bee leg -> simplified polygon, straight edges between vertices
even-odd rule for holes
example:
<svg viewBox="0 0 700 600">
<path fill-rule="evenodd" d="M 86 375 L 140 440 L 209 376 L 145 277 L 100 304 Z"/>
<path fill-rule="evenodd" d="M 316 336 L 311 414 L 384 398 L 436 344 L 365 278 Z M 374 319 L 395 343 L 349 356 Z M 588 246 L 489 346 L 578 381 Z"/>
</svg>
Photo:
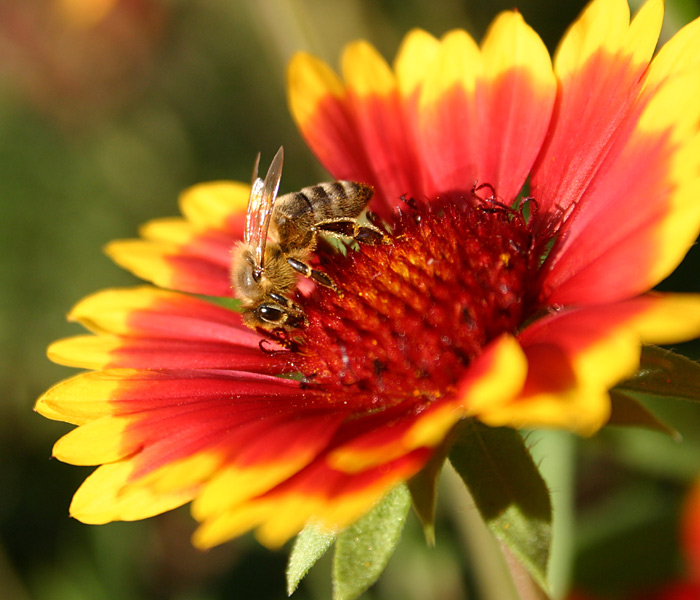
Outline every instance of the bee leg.
<svg viewBox="0 0 700 600">
<path fill-rule="evenodd" d="M 372 245 L 381 244 L 387 244 L 391 243 L 390 238 L 382 231 L 377 227 L 371 224 L 366 225 L 358 225 L 358 232 L 353 238 L 359 242 Z"/>
<path fill-rule="evenodd" d="M 318 270 L 314 269 L 305 263 L 296 259 L 291 257 L 287 257 L 287 262 L 294 270 L 324 286 L 336 290 L 336 286 L 332 279 L 326 274 Z"/>
<path fill-rule="evenodd" d="M 348 218 L 339 218 L 319 222 L 314 225 L 314 229 L 321 233 L 341 238 L 351 238 L 359 242 L 373 245 L 379 243 L 390 243 L 388 236 L 377 227 L 371 223 L 362 225 L 356 219 Z"/>
</svg>

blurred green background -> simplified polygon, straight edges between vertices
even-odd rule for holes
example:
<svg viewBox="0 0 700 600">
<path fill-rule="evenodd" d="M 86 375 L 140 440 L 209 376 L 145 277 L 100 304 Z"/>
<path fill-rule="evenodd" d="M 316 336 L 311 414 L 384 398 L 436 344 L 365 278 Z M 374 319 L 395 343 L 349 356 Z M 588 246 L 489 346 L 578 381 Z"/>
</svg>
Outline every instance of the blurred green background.
<svg viewBox="0 0 700 600">
<path fill-rule="evenodd" d="M 454 27 L 465 27 L 478 38 L 499 10 L 516 6 L 551 49 L 585 3 L 578 1 L 535 0 L 480 2 L 449 0 L 199 0 L 0 0 L 0 457 L 0 600 L 283 599 L 286 553 L 263 550 L 250 536 L 203 554 L 192 549 L 188 539 L 195 526 L 185 508 L 141 523 L 85 526 L 67 517 L 71 495 L 90 470 L 50 461 L 51 446 L 70 426 L 45 420 L 31 412 L 35 400 L 47 387 L 74 372 L 48 362 L 44 350 L 52 340 L 80 332 L 63 317 L 78 299 L 98 289 L 137 282 L 102 255 L 101 247 L 112 238 L 133 237 L 140 222 L 177 213 L 177 194 L 190 184 L 213 179 L 248 180 L 256 151 L 269 158 L 282 143 L 286 147 L 284 188 L 291 191 L 326 177 L 296 132 L 285 105 L 285 64 L 295 50 L 310 50 L 335 66 L 343 44 L 361 37 L 371 41 L 391 59 L 403 34 L 416 25 L 438 35 Z M 700 471 L 700 413 L 694 405 L 655 405 L 685 436 L 681 445 L 657 433 L 610 430 L 582 443 L 564 434 L 533 436 L 533 445 L 561 509 L 554 570 L 559 596 L 571 577 L 578 586 L 613 595 L 633 582 L 660 581 L 683 571 L 675 540 L 677 510 L 686 486 Z M 413 519 L 385 576 L 364 598 L 442 600 L 482 597 L 475 583 L 483 573 L 479 549 L 464 543 L 463 517 L 468 508 L 457 507 L 448 483 L 439 529 L 437 549 L 427 549 Z M 697 0 L 667 0 L 666 37 L 700 13 Z M 327 564 L 314 570 L 295 597 L 302 600 L 330 598 Z M 697 251 L 665 287 L 699 291 Z"/>
</svg>

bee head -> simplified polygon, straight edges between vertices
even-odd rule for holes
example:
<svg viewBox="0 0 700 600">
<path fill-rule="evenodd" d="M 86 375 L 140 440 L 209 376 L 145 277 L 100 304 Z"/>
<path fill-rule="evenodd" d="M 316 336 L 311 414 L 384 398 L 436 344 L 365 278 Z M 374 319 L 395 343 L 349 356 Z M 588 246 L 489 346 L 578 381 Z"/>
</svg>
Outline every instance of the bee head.
<svg viewBox="0 0 700 600">
<path fill-rule="evenodd" d="M 306 320 L 303 311 L 291 301 L 280 294 L 272 293 L 267 299 L 256 307 L 252 312 L 256 319 L 270 328 L 278 328 L 291 329 L 306 325 Z"/>
<path fill-rule="evenodd" d="M 261 280 L 263 275 L 262 270 L 256 263 L 250 249 L 242 243 L 236 248 L 234 252 L 232 272 L 232 281 L 235 291 L 237 297 L 244 300 L 256 298 L 260 296 Z"/>
</svg>

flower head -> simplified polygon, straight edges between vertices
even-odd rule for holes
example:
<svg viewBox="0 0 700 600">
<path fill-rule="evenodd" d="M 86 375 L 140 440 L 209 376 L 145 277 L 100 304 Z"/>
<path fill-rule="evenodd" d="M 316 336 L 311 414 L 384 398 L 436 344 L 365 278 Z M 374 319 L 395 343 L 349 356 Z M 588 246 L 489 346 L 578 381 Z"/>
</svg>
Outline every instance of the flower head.
<svg viewBox="0 0 700 600">
<path fill-rule="evenodd" d="M 38 401 L 39 412 L 80 426 L 57 442 L 53 453 L 66 463 L 100 465 L 76 493 L 70 512 L 88 523 L 145 518 L 193 500 L 192 513 L 201 522 L 194 543 L 207 548 L 253 528 L 266 545 L 279 546 L 311 521 L 337 531 L 360 517 L 393 486 L 415 475 L 446 442 L 450 431 L 461 419 L 474 418 L 493 426 L 566 428 L 587 435 L 604 425 L 610 412 L 609 388 L 636 373 L 642 343 L 674 343 L 700 334 L 700 297 L 648 292 L 680 262 L 700 231 L 700 20 L 685 27 L 652 58 L 664 13 L 662 0 L 649 0 L 632 20 L 624 0 L 595 0 L 566 34 L 552 62 L 540 38 L 515 11 L 498 16 L 480 47 L 462 30 L 437 39 L 420 30 L 407 34 L 392 68 L 365 41 L 349 45 L 342 58 L 343 80 L 317 58 L 299 53 L 289 67 L 291 110 L 307 142 L 335 178 L 372 184 L 376 193 L 371 205 L 390 233 L 390 242 L 337 251 L 320 244 L 314 259 L 336 286 L 307 286 L 293 296 L 309 323 L 281 337 L 246 328 L 231 299 L 231 250 L 243 236 L 250 187 L 228 182 L 195 186 L 181 196 L 182 219 L 153 220 L 142 229 L 142 239 L 113 242 L 107 251 L 117 262 L 157 286 L 103 291 L 80 302 L 70 314 L 93 334 L 56 342 L 49 350 L 54 361 L 93 370 L 56 385 Z"/>
</svg>

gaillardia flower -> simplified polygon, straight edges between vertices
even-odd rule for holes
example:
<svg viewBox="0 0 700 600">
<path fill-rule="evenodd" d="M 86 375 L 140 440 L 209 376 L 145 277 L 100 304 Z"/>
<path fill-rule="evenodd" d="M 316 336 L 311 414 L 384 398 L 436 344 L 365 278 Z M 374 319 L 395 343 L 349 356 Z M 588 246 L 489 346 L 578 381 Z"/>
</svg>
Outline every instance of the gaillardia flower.
<svg viewBox="0 0 700 600">
<path fill-rule="evenodd" d="M 362 516 L 390 489 L 417 474 L 443 447 L 457 422 L 472 418 L 490 426 L 565 428 L 588 436 L 605 424 L 610 412 L 609 389 L 637 372 L 643 343 L 673 343 L 700 335 L 700 297 L 649 292 L 681 262 L 700 229 L 700 19 L 683 28 L 653 57 L 663 17 L 663 1 L 649 0 L 631 21 L 625 0 L 595 0 L 565 35 L 552 62 L 541 40 L 516 11 L 497 16 L 480 47 L 463 30 L 453 31 L 438 39 L 419 29 L 408 34 L 390 67 L 366 41 L 349 44 L 342 57 L 342 78 L 313 56 L 298 54 L 289 66 L 289 105 L 304 137 L 334 178 L 371 184 L 376 191 L 370 207 L 389 233 L 390 242 L 338 251 L 320 244 L 313 259 L 338 287 L 307 286 L 294 297 L 309 323 L 281 336 L 245 327 L 232 299 L 231 252 L 243 234 L 250 186 L 225 182 L 197 185 L 181 196 L 182 217 L 146 223 L 139 240 L 116 241 L 107 248 L 112 259 L 155 286 L 106 290 L 84 299 L 69 314 L 93 333 L 53 343 L 48 352 L 53 361 L 91 370 L 57 385 L 38 401 L 40 414 L 79 425 L 55 444 L 54 456 L 76 465 L 100 465 L 78 490 L 71 505 L 71 515 L 87 523 L 142 519 L 192 501 L 197 546 L 210 547 L 254 528 L 263 544 L 278 547 L 311 521 L 336 532 Z"/>
</svg>

